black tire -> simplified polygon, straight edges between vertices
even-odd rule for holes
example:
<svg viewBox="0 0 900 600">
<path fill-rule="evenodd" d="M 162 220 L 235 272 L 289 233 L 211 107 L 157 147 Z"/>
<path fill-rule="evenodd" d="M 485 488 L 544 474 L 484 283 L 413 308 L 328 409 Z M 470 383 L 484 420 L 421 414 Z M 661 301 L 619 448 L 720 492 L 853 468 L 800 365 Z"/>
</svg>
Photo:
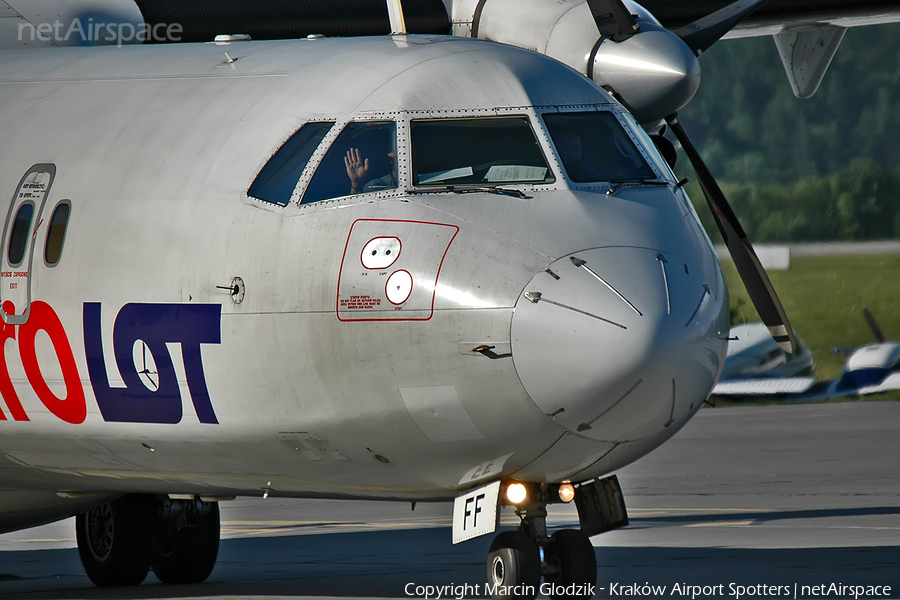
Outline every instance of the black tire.
<svg viewBox="0 0 900 600">
<path fill-rule="evenodd" d="M 487 560 L 487 578 L 490 593 L 494 589 L 493 598 L 510 597 L 534 599 L 540 586 L 541 570 L 539 549 L 529 535 L 519 531 L 507 531 L 496 536 L 491 545 Z"/>
<path fill-rule="evenodd" d="M 79 554 L 86 573 L 92 582 L 99 587 L 124 586 L 138 585 L 145 579 L 149 570 L 154 548 L 156 525 L 156 508 L 152 496 L 130 495 L 99 506 L 76 516 L 76 537 Z"/>
<path fill-rule="evenodd" d="M 161 532 L 152 568 L 157 578 L 165 584 L 191 584 L 203 582 L 209 577 L 216 563 L 220 536 L 220 516 L 218 503 L 211 503 L 209 512 L 201 517 L 196 525 L 183 527 L 180 531 Z"/>
<path fill-rule="evenodd" d="M 569 598 L 573 595 L 583 595 L 588 598 L 593 595 L 592 591 L 597 579 L 597 568 L 595 551 L 588 536 L 579 530 L 568 529 L 558 531 L 551 536 L 550 541 L 546 549 L 545 556 L 550 572 L 546 579 L 554 588 L 550 598 Z"/>
</svg>

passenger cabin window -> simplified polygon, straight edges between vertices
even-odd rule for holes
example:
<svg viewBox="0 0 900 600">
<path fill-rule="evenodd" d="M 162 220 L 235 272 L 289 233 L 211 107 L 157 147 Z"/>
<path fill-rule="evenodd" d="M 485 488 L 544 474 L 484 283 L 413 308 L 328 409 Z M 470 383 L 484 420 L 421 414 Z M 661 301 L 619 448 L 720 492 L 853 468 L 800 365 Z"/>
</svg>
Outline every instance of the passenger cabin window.
<svg viewBox="0 0 900 600">
<path fill-rule="evenodd" d="M 262 169 L 248 191 L 248 196 L 281 205 L 287 205 L 303 171 L 316 149 L 332 126 L 333 122 L 313 122 L 305 125 L 286 141 Z"/>
<path fill-rule="evenodd" d="M 510 117 L 460 118 L 413 120 L 411 126 L 413 182 L 416 186 L 481 185 L 527 183 L 549 183 L 555 180 L 527 118 L 523 116 Z"/>
<path fill-rule="evenodd" d="M 586 112 L 582 113 L 546 113 L 543 118 L 568 176 L 574 182 L 601 182 L 634 181 L 654 179 L 658 177 L 647 163 L 614 115 L 609 112 Z"/>
<path fill-rule="evenodd" d="M 61 255 L 71 208 L 67 201 L 58 205 L 54 211 L 50 220 L 45 249 L 45 261 L 50 266 L 54 266 L 60 262 Z"/>
<path fill-rule="evenodd" d="M 333 143 L 323 159 L 303 196 L 302 203 L 306 204 L 356 194 L 398 188 L 398 175 L 396 155 L 396 124 L 392 121 L 371 122 L 352 122 L 347 125 Z"/>
<path fill-rule="evenodd" d="M 24 258 L 27 244 L 30 236 L 30 227 L 34 212 L 34 206 L 30 203 L 25 203 L 20 206 L 15 216 L 10 236 L 8 251 L 8 260 L 11 266 L 17 267 L 21 264 Z"/>
</svg>

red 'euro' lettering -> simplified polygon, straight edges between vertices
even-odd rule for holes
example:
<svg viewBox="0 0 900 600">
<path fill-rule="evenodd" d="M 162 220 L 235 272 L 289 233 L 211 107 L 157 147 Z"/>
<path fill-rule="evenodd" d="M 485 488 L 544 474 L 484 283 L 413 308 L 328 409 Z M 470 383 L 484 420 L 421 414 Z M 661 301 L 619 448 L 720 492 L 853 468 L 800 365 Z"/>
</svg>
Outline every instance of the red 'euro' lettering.
<svg viewBox="0 0 900 600">
<path fill-rule="evenodd" d="M 31 313 L 27 322 L 19 327 L 19 351 L 27 377 L 39 399 L 54 415 L 69 423 L 79 424 L 84 422 L 87 415 L 86 400 L 72 349 L 60 319 L 52 308 L 44 302 L 36 301 L 31 304 Z M 41 329 L 49 335 L 62 371 L 67 393 L 64 399 L 58 398 L 48 386 L 41 372 L 37 359 L 35 348 L 35 336 Z"/>
<path fill-rule="evenodd" d="M 5 401 L 13 418 L 17 421 L 30 421 L 23 408 L 11 381 L 7 365 L 5 353 L 5 344 L 8 339 L 16 339 L 16 335 L 15 326 L 4 322 L 0 321 L 0 393 Z M 15 314 L 15 309 L 12 302 L 8 301 L 3 303 L 3 309 L 6 314 Z M 7 419 L 0 409 L 0 422 Z"/>
</svg>

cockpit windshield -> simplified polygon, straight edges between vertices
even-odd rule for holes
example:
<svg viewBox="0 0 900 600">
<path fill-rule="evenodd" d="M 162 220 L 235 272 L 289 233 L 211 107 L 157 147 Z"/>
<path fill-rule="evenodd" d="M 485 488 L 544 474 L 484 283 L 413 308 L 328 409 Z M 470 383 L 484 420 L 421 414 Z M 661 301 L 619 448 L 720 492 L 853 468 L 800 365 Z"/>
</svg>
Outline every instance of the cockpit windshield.
<svg viewBox="0 0 900 600">
<path fill-rule="evenodd" d="M 612 112 L 596 112 L 544 113 L 543 119 L 559 154 L 569 179 L 576 183 L 588 182 L 633 181 L 656 179 L 657 176 L 647 163 Z"/>
<path fill-rule="evenodd" d="M 413 184 L 417 186 L 497 185 L 520 183 L 549 183 L 555 180 L 526 116 L 509 117 L 457 118 L 415 120 L 411 122 Z"/>
<path fill-rule="evenodd" d="M 396 156 L 396 125 L 393 121 L 349 122 L 331 146 L 316 171 L 301 200 L 305 204 L 357 194 L 398 188 L 398 174 Z"/>
</svg>

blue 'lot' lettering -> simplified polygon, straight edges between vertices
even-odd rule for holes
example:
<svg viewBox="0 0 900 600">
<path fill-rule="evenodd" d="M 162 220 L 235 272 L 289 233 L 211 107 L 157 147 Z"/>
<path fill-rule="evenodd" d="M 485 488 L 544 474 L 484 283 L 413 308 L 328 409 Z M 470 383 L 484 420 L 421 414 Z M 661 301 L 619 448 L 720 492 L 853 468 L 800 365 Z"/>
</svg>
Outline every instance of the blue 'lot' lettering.
<svg viewBox="0 0 900 600">
<path fill-rule="evenodd" d="M 181 421 L 183 414 L 182 400 L 172 359 L 165 343 L 180 343 L 187 381 L 193 405 L 200 422 L 218 424 L 217 418 L 211 403 L 203 369 L 200 344 L 221 344 L 221 305 L 173 304 L 149 304 L 133 303 L 124 305 L 116 317 L 113 333 L 114 356 L 125 388 L 110 387 L 103 351 L 100 303 L 84 303 L 83 311 L 84 343 L 91 384 L 103 418 L 109 422 L 160 423 L 174 424 Z M 159 380 L 158 388 L 153 392 L 142 383 L 133 359 L 133 346 L 138 339 L 145 343 L 155 362 Z"/>
</svg>

